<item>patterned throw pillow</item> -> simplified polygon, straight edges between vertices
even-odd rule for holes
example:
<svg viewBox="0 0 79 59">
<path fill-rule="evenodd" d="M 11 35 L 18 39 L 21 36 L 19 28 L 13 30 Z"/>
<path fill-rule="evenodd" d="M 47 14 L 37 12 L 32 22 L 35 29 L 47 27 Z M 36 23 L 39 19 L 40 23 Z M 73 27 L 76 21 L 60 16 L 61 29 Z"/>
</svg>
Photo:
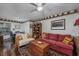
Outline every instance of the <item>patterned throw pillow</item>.
<svg viewBox="0 0 79 59">
<path fill-rule="evenodd" d="M 63 41 L 61 41 L 65 44 L 69 44 L 72 40 L 73 39 L 69 37 L 65 37 Z"/>
</svg>

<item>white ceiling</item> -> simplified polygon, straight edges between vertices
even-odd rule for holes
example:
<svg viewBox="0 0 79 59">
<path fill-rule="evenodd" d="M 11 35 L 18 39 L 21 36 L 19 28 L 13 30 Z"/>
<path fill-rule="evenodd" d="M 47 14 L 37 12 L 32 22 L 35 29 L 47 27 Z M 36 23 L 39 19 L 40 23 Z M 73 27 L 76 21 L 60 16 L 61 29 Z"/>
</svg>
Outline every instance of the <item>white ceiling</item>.
<svg viewBox="0 0 79 59">
<path fill-rule="evenodd" d="M 79 3 L 46 3 L 43 7 L 43 11 L 36 11 L 32 12 L 35 8 L 36 10 L 36 7 L 28 3 L 0 3 L 0 17 L 7 18 L 8 19 L 21 21 L 32 20 L 38 20 L 47 16 L 49 16 L 60 13 L 62 12 L 71 10 L 79 8 Z"/>
</svg>

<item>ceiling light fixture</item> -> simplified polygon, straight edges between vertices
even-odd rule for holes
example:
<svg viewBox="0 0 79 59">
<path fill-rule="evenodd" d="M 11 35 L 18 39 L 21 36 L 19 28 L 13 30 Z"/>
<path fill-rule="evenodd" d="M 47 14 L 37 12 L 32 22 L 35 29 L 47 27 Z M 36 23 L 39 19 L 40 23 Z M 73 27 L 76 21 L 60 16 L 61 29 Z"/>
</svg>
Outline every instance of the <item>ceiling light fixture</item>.
<svg viewBox="0 0 79 59">
<path fill-rule="evenodd" d="M 42 8 L 44 7 L 41 6 L 37 7 L 38 12 L 39 11 L 42 11 L 44 9 Z"/>
</svg>

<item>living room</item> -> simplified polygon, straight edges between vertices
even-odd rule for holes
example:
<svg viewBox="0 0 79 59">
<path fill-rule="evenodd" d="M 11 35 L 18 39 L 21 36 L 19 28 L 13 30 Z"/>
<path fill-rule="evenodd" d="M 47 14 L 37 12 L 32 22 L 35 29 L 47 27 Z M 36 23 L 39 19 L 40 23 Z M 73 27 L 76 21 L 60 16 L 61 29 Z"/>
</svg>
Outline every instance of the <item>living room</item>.
<svg viewBox="0 0 79 59">
<path fill-rule="evenodd" d="M 0 13 L 0 56 L 79 56 L 79 26 L 78 28 L 79 24 L 79 3 L 3 3 L 1 4 L 0 2 L 0 9 L 1 7 L 0 11 L 1 15 Z"/>
</svg>

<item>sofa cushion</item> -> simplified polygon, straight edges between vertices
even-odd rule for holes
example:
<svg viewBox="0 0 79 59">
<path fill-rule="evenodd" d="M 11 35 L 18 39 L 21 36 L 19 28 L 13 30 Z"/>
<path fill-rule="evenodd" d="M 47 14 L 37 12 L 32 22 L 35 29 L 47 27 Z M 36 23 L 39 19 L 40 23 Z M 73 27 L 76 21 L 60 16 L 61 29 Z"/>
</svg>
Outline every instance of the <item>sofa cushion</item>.
<svg viewBox="0 0 79 59">
<path fill-rule="evenodd" d="M 25 39 L 19 40 L 19 46 L 21 46 L 25 45 L 34 40 L 34 38 L 27 38 L 29 39 Z"/>
<path fill-rule="evenodd" d="M 64 43 L 60 42 L 56 42 L 56 46 L 59 47 L 66 49 L 71 49 L 72 51 L 73 47 L 72 45 L 65 45 Z"/>
<path fill-rule="evenodd" d="M 50 44 L 48 45 L 52 45 L 52 46 L 56 44 L 56 41 L 52 40 L 43 39 L 41 40 Z"/>
<path fill-rule="evenodd" d="M 29 43 L 26 39 L 21 40 L 19 42 L 19 46 L 21 46 L 25 45 Z"/>
<path fill-rule="evenodd" d="M 71 49 L 67 49 L 57 46 L 50 46 L 51 49 L 55 50 L 55 51 L 63 54 L 68 56 L 72 56 L 73 54 L 73 50 Z"/>
<path fill-rule="evenodd" d="M 71 37 L 71 35 L 65 35 L 59 34 L 58 37 L 58 41 L 63 41 L 65 37 Z"/>
<path fill-rule="evenodd" d="M 58 39 L 58 35 L 56 34 L 48 34 L 49 39 L 51 39 L 57 41 Z"/>
</svg>

